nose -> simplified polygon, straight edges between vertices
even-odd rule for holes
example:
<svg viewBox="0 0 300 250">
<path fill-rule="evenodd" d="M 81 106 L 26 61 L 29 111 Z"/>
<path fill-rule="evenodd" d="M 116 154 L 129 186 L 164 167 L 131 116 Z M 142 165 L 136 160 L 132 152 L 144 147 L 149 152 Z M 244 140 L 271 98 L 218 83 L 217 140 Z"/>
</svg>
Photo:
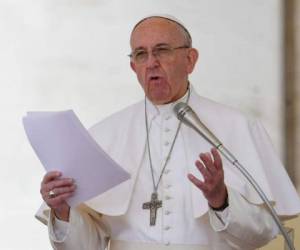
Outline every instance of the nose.
<svg viewBox="0 0 300 250">
<path fill-rule="evenodd" d="M 160 65 L 160 61 L 158 60 L 157 56 L 152 53 L 149 53 L 146 63 L 147 68 L 154 68 L 159 66 Z"/>
</svg>

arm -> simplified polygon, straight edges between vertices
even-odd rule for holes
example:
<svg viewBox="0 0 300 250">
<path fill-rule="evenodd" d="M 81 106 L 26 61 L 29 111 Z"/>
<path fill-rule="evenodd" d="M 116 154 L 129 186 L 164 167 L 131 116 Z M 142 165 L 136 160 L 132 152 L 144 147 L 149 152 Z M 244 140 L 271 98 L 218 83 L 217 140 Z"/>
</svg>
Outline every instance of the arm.
<svg viewBox="0 0 300 250">
<path fill-rule="evenodd" d="M 272 217 L 263 205 L 252 204 L 249 202 L 234 189 L 228 188 L 228 202 L 229 206 L 223 211 L 215 211 L 212 209 L 209 210 L 210 223 L 214 230 L 219 233 L 222 238 L 234 249 L 254 249 L 265 245 L 278 234 L 278 229 Z"/>
<path fill-rule="evenodd" d="M 233 249 L 253 249 L 264 245 L 269 241 L 277 234 L 278 230 L 271 216 L 264 206 L 252 204 L 245 199 L 238 193 L 227 187 L 224 182 L 224 175 L 221 157 L 216 149 L 212 149 L 210 153 L 200 154 L 200 160 L 196 160 L 196 166 L 203 176 L 204 180 L 202 181 L 190 174 L 188 176 L 191 182 L 200 189 L 207 200 L 210 208 L 210 221 L 213 228 Z M 218 211 L 220 207 L 224 211 Z"/>
<path fill-rule="evenodd" d="M 75 209 L 70 210 L 69 222 L 58 220 L 55 216 L 53 212 L 50 214 L 50 218 L 49 222 L 48 227 L 49 236 L 51 244 L 54 249 L 63 250 L 85 250 L 83 249 L 92 250 L 97 250 L 99 249 L 104 250 L 107 246 L 108 241 L 109 237 L 105 226 L 101 221 L 101 215 L 86 206 L 81 205 Z"/>
<path fill-rule="evenodd" d="M 73 180 L 69 178 L 61 178 L 62 173 L 54 171 L 47 173 L 44 177 L 41 186 L 40 192 L 44 201 L 51 210 L 48 221 L 48 225 L 50 241 L 54 249 L 65 250 L 83 250 L 85 249 L 90 250 L 99 249 L 104 250 L 106 245 L 108 236 L 103 229 L 100 218 L 101 216 L 93 210 L 83 205 L 81 205 L 72 210 L 66 201 L 71 196 L 72 196 L 76 188 Z"/>
</svg>

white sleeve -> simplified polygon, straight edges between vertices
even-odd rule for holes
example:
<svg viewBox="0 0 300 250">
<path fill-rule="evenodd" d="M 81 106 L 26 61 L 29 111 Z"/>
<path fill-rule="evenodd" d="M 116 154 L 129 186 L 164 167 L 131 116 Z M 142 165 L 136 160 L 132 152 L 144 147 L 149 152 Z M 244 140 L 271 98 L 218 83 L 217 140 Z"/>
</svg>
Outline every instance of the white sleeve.
<svg viewBox="0 0 300 250">
<path fill-rule="evenodd" d="M 69 222 L 65 222 L 57 220 L 54 214 L 50 212 L 50 216 L 48 225 L 48 229 L 50 241 L 53 249 L 62 250 L 103 250 L 106 248 L 109 238 L 108 231 L 101 221 L 101 215 L 96 213 L 97 212 L 90 213 L 84 210 L 77 208 L 70 210 L 70 215 Z"/>
<path fill-rule="evenodd" d="M 228 196 L 229 206 L 224 211 L 220 212 L 213 211 L 211 208 L 209 211 L 210 223 L 214 230 L 219 233 L 222 238 L 234 249 L 254 249 L 262 246 L 266 244 L 277 235 L 279 231 L 277 226 L 272 217 L 263 205 L 252 204 L 249 202 L 236 191 L 228 187 Z"/>
<path fill-rule="evenodd" d="M 52 237 L 56 239 L 56 241 L 61 242 L 63 241 L 67 234 L 69 227 L 69 223 L 55 218 L 53 221 L 53 231 L 52 229 L 50 233 Z"/>
</svg>

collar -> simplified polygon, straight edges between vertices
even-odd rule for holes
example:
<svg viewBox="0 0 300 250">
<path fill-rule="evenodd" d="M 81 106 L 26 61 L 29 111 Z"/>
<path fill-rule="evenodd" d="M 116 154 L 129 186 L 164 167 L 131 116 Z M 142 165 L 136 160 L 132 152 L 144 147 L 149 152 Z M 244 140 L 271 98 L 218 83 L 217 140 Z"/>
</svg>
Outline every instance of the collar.
<svg viewBox="0 0 300 250">
<path fill-rule="evenodd" d="M 146 97 L 147 112 L 148 118 L 150 122 L 156 118 L 160 116 L 166 116 L 175 115 L 173 111 L 174 106 L 178 103 L 181 102 L 186 102 L 188 97 L 188 91 L 186 91 L 186 93 L 181 98 L 176 100 L 176 101 L 166 104 L 158 105 L 153 104 L 146 96 L 145 99 Z M 190 93 L 193 90 L 191 86 L 190 87 Z"/>
</svg>

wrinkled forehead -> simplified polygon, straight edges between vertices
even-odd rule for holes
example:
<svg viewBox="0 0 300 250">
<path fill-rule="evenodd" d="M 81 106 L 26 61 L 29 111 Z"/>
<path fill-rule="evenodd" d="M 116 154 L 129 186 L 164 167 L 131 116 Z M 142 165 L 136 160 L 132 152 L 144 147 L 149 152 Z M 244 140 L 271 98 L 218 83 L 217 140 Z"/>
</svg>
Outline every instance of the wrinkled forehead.
<svg viewBox="0 0 300 250">
<path fill-rule="evenodd" d="M 191 38 L 190 34 L 183 24 L 178 20 L 172 17 L 158 16 L 150 16 L 140 20 L 134 27 L 132 30 L 130 38 L 130 43 L 131 47 L 135 47 L 136 43 L 140 43 L 144 40 L 148 41 L 149 37 L 152 41 L 156 38 L 163 41 L 165 38 L 179 40 L 184 40 L 191 47 Z"/>
</svg>

